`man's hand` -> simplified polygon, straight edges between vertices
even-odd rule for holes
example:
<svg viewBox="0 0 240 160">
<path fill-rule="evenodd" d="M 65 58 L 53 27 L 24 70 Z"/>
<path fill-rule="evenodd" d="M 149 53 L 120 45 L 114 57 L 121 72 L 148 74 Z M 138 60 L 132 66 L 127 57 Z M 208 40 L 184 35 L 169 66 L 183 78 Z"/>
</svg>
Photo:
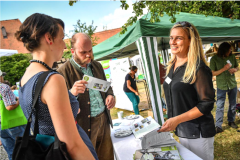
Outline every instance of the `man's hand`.
<svg viewBox="0 0 240 160">
<path fill-rule="evenodd" d="M 228 63 L 223 67 L 225 71 L 229 69 L 230 69 L 230 68 L 232 65 Z"/>
<path fill-rule="evenodd" d="M 179 123 L 179 122 L 176 117 L 174 117 L 169 119 L 162 125 L 161 129 L 158 130 L 158 132 L 166 132 L 175 130 Z"/>
<path fill-rule="evenodd" d="M 84 93 L 86 88 L 85 84 L 88 84 L 88 82 L 84 80 L 78 80 L 80 81 L 76 81 L 70 91 L 74 96 L 76 96 L 80 93 Z"/>
<path fill-rule="evenodd" d="M 236 68 L 232 68 L 228 70 L 230 73 L 231 74 L 233 74 L 238 71 L 237 70 Z"/>
<path fill-rule="evenodd" d="M 137 91 L 136 90 L 135 95 L 139 96 L 139 92 Z"/>
<path fill-rule="evenodd" d="M 115 106 L 115 99 L 112 95 L 108 95 L 106 99 L 105 105 L 106 103 L 107 107 L 109 110 Z"/>
</svg>

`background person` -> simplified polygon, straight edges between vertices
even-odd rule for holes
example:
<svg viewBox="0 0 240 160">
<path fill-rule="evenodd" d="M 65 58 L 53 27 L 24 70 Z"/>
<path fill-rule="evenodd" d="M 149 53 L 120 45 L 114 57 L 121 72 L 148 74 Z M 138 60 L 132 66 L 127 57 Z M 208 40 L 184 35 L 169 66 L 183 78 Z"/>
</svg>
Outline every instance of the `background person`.
<svg viewBox="0 0 240 160">
<path fill-rule="evenodd" d="M 21 136 L 23 135 L 24 131 L 26 125 L 22 125 L 15 127 L 10 128 L 2 130 L 1 129 L 1 122 L 3 122 L 5 120 L 0 117 L 0 124 L 1 140 L 2 144 L 8 155 L 9 160 L 12 160 L 12 156 L 14 148 L 16 137 Z M 5 84 L 4 83 L 4 77 L 6 74 L 4 71 L 3 73 L 0 69 L 0 93 L 2 97 L 0 100 L 3 100 L 4 104 L 5 105 L 0 107 L 6 107 L 6 108 L 8 111 L 16 109 L 19 105 L 19 101 L 11 90 L 9 85 Z"/>
<path fill-rule="evenodd" d="M 11 88 L 11 89 L 16 97 L 18 98 L 19 97 L 18 90 L 18 89 L 16 85 L 13 85 Z"/>
<path fill-rule="evenodd" d="M 125 79 L 125 83 L 124 84 L 123 89 L 125 93 L 128 97 L 130 101 L 131 101 L 133 105 L 134 113 L 137 115 L 139 115 L 139 110 L 138 106 L 139 102 L 140 102 L 138 89 L 136 83 L 136 79 L 135 75 L 137 72 L 138 68 L 136 66 L 132 66 L 128 69 L 130 69 L 130 72 L 126 75 Z"/>
<path fill-rule="evenodd" d="M 238 63 L 235 57 L 235 55 L 232 55 L 232 51 L 231 46 L 228 42 L 223 42 L 219 47 L 217 54 L 211 58 L 210 65 L 210 67 L 212 71 L 213 76 L 216 76 L 217 88 L 217 96 L 216 123 L 216 132 L 218 133 L 223 132 L 222 126 L 224 113 L 224 106 L 226 97 L 226 93 L 228 94 L 229 104 L 228 115 L 227 113 L 228 121 L 228 125 L 233 128 L 237 128 L 239 127 L 235 124 L 236 108 L 237 84 L 235 74 L 233 74 L 239 70 L 238 65 Z"/>
<path fill-rule="evenodd" d="M 76 96 L 79 102 L 79 106 L 81 110 L 77 117 L 77 123 L 83 128 L 90 138 L 97 153 L 99 160 L 114 160 L 113 152 L 113 148 L 112 141 L 110 135 L 110 128 L 109 123 L 112 127 L 112 120 L 110 114 L 110 109 L 115 106 L 115 100 L 112 89 L 110 86 L 107 92 L 101 92 L 96 90 L 88 89 L 85 90 L 85 85 L 87 82 L 82 79 L 84 75 L 92 76 L 106 81 L 105 74 L 101 64 L 94 60 L 92 49 L 92 43 L 90 38 L 87 34 L 83 33 L 78 33 L 72 36 L 71 43 L 72 49 L 71 47 L 72 58 L 68 61 L 63 64 L 57 71 L 65 77 L 67 84 L 68 88 L 74 96 Z"/>
<path fill-rule="evenodd" d="M 203 52 L 201 40 L 197 30 L 193 25 L 185 21 L 183 22 L 177 22 L 172 28 L 170 32 L 170 40 L 169 42 L 173 56 L 169 63 L 167 68 L 165 81 L 163 85 L 165 93 L 168 110 L 168 120 L 164 123 L 159 131 L 162 132 L 175 130 L 175 134 L 179 137 L 180 143 L 204 160 L 214 160 L 214 137 L 215 133 L 214 120 L 211 111 L 214 106 L 214 101 L 215 93 L 213 87 L 211 70 L 207 67 Z"/>
<path fill-rule="evenodd" d="M 48 66 L 53 66 L 54 62 L 58 61 L 62 58 L 63 52 L 66 46 L 63 40 L 64 36 L 64 24 L 62 20 L 53 18 L 47 15 L 36 13 L 30 16 L 24 21 L 15 35 L 18 40 L 23 42 L 27 49 L 32 52 L 33 58 L 28 68 L 25 72 L 20 82 L 19 95 L 20 104 L 27 119 L 29 118 L 32 108 L 33 99 L 37 82 L 40 75 L 45 72 L 51 70 L 45 81 L 37 103 L 38 103 L 38 112 L 39 134 L 48 135 L 52 135 L 57 134 L 59 140 L 66 143 L 67 150 L 72 159 L 81 160 L 89 160 L 98 159 L 90 140 L 80 126 L 76 125 L 75 119 L 79 110 L 79 104 L 75 97 L 67 90 L 66 83 L 63 77 L 58 72 L 54 71 Z M 33 111 L 33 123 L 35 120 L 36 111 Z M 33 125 L 30 127 L 33 129 Z"/>
</svg>

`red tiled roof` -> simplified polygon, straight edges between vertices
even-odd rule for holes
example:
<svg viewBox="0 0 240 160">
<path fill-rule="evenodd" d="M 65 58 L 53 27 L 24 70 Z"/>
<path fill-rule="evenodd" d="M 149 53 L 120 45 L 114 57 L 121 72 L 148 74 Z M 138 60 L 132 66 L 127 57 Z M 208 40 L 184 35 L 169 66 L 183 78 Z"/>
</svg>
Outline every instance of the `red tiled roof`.
<svg viewBox="0 0 240 160">
<path fill-rule="evenodd" d="M 121 28 L 117 28 L 115 29 L 107 30 L 99 32 L 93 34 L 93 37 L 97 37 L 99 39 L 95 42 L 98 44 L 106 40 L 111 37 L 120 32 Z"/>
<path fill-rule="evenodd" d="M 115 29 L 107 30 L 99 32 L 97 32 L 93 34 L 93 38 L 97 37 L 97 39 L 96 43 L 98 44 L 102 42 L 111 37 L 120 32 L 121 28 L 117 28 Z M 69 45 L 70 45 L 71 42 L 69 41 L 72 39 L 68 38 L 70 39 L 64 39 L 64 42 Z"/>
<path fill-rule="evenodd" d="M 70 47 L 71 42 L 71 38 L 67 38 L 69 39 L 64 39 L 65 44 L 69 45 Z"/>
<path fill-rule="evenodd" d="M 1 49 L 5 49 L 18 50 L 18 53 L 29 53 L 29 51 L 25 48 L 23 43 L 18 41 L 15 37 L 15 33 L 19 28 L 22 23 L 21 23 L 19 19 L 14 19 L 10 20 L 6 20 L 0 21 L 0 28 L 4 27 L 7 33 L 7 38 L 3 38 L 2 30 L 0 30 L 0 35 Z"/>
</svg>

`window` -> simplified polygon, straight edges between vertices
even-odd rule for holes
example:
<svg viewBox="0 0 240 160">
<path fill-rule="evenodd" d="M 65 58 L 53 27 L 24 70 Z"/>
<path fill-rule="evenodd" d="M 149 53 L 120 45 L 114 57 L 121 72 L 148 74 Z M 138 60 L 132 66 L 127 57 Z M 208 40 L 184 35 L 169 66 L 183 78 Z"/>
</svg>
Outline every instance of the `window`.
<svg viewBox="0 0 240 160">
<path fill-rule="evenodd" d="M 1 30 L 2 30 L 3 38 L 6 39 L 7 37 L 7 33 L 5 27 L 2 27 Z"/>
</svg>

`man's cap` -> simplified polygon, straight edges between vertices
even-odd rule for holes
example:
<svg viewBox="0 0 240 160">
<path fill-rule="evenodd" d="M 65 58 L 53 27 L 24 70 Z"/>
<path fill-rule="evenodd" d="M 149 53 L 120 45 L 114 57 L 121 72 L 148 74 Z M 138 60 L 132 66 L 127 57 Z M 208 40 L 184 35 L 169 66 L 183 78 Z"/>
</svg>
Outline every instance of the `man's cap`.
<svg viewBox="0 0 240 160">
<path fill-rule="evenodd" d="M 6 74 L 4 71 L 3 73 L 0 69 L 0 76 L 5 76 Z"/>
</svg>

